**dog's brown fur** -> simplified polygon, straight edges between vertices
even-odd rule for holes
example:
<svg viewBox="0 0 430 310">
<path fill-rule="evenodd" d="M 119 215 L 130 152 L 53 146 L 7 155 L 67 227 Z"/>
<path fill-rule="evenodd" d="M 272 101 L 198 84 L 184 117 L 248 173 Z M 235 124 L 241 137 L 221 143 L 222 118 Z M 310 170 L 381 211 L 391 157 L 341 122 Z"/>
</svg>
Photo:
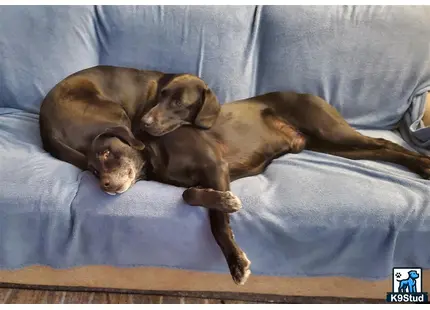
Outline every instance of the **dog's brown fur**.
<svg viewBox="0 0 430 310">
<path fill-rule="evenodd" d="M 170 108 L 170 113 L 162 115 L 167 119 L 193 118 L 193 126 L 201 128 L 209 128 L 218 116 L 220 107 L 216 96 L 200 78 L 189 74 L 166 74 L 154 71 L 144 71 L 128 68 L 105 66 L 97 66 L 73 74 L 57 84 L 47 95 L 42 104 L 40 114 L 40 131 L 44 148 L 56 158 L 72 164 L 84 170 L 88 168 L 99 178 L 101 189 L 110 194 L 123 193 L 136 181 L 143 178 L 148 180 L 145 157 L 148 153 L 144 149 L 145 145 L 134 137 L 133 131 L 147 128 L 151 120 L 146 119 L 142 121 L 141 117 L 158 104 Z M 223 240 L 225 231 L 229 233 L 229 238 L 233 239 L 227 213 L 223 213 L 222 207 L 224 203 L 226 212 L 231 212 L 240 207 L 240 201 L 230 193 L 215 194 L 212 201 L 209 193 L 206 203 L 219 209 L 210 211 L 210 219 L 216 241 Z M 229 251 L 229 244 L 220 244 L 222 250 L 231 253 L 229 265 L 235 268 L 237 283 L 244 283 L 249 264 L 244 253 L 236 246 L 233 252 Z M 169 132 L 186 123 L 179 120 L 173 124 L 169 122 L 163 123 L 163 133 Z M 188 181 L 176 185 L 187 186 Z"/>
<path fill-rule="evenodd" d="M 151 140 L 145 136 L 147 165 L 148 177 L 166 183 L 189 187 L 183 194 L 184 199 L 189 205 L 202 206 L 210 209 L 212 231 L 226 258 L 235 283 L 244 283 L 249 273 L 250 262 L 234 240 L 227 214 L 218 212 L 234 212 L 241 208 L 240 201 L 230 191 L 230 182 L 237 179 L 261 173 L 273 159 L 287 153 L 298 153 L 305 149 L 339 156 L 351 159 L 361 159 L 380 160 L 402 165 L 425 178 L 430 177 L 430 158 L 408 150 L 390 141 L 364 136 L 349 126 L 336 110 L 321 98 L 312 95 L 289 92 L 275 92 L 222 105 L 219 115 L 212 124 L 208 124 L 209 130 L 199 130 L 189 126 L 181 127 L 163 136 L 165 125 L 169 128 L 177 123 L 192 125 L 195 121 L 191 115 L 184 119 L 175 119 L 171 117 L 170 107 L 162 104 L 153 107 L 144 118 L 157 119 L 145 129 L 150 133 L 155 132 L 158 137 Z M 188 104 L 179 104 L 184 109 L 192 109 Z"/>
<path fill-rule="evenodd" d="M 89 169 L 98 174 L 102 190 L 112 194 L 124 192 L 140 177 L 140 171 L 144 164 L 137 152 L 145 148 L 141 141 L 135 139 L 132 133 L 135 129 L 144 126 L 141 117 L 145 114 L 154 106 L 160 103 L 171 105 L 179 98 L 191 105 L 200 104 L 219 106 L 216 97 L 203 81 L 196 76 L 189 74 L 168 74 L 156 71 L 139 70 L 131 68 L 107 66 L 97 66 L 74 73 L 58 83 L 47 95 L 42 102 L 40 112 L 40 131 L 44 148 L 55 157 L 72 164 L 84 170 Z M 94 150 L 108 146 L 128 153 L 128 157 L 134 157 L 132 161 L 114 160 L 117 153 L 111 152 L 103 154 Z M 179 124 L 168 129 L 165 126 L 165 132 L 175 129 Z M 205 100 L 204 95 L 208 95 L 209 100 Z"/>
</svg>

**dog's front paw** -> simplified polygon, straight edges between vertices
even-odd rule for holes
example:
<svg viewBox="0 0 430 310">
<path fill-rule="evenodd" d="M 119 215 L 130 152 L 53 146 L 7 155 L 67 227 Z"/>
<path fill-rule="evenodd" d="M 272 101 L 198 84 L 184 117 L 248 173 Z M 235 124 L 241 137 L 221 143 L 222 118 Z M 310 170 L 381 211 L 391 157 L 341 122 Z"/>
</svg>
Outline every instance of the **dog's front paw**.
<svg viewBox="0 0 430 310">
<path fill-rule="evenodd" d="M 191 187 L 184 191 L 182 197 L 186 203 L 192 206 L 202 206 L 211 209 L 219 210 L 219 211 L 227 213 L 232 213 L 238 211 L 242 206 L 240 199 L 231 192 L 229 191 L 219 191 L 207 188 L 203 188 Z"/>
<path fill-rule="evenodd" d="M 228 264 L 233 281 L 238 285 L 244 285 L 251 273 L 250 266 L 251 265 L 251 261 L 249 260 L 244 252 L 240 252 L 242 253 L 232 255 L 228 260 Z"/>
<path fill-rule="evenodd" d="M 220 205 L 222 205 L 223 212 L 230 213 L 236 212 L 241 209 L 242 205 L 242 204 L 239 198 L 230 191 L 226 191 L 224 192 L 220 192 Z"/>
</svg>

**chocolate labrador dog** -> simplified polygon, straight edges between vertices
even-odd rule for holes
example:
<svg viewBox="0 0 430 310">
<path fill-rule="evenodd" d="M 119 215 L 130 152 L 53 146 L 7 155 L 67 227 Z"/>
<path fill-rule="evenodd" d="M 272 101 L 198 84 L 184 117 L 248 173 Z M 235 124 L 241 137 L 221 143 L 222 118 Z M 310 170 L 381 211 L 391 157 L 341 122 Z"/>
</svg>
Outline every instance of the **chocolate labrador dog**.
<svg viewBox="0 0 430 310">
<path fill-rule="evenodd" d="M 175 135 L 170 135 L 161 141 L 182 137 L 191 136 L 182 140 L 193 141 L 188 147 L 195 146 L 193 150 L 203 148 L 212 160 L 205 164 L 210 166 L 213 161 L 219 167 L 224 167 L 231 180 L 261 173 L 273 159 L 287 153 L 298 153 L 305 149 L 357 160 L 361 159 L 385 161 L 401 165 L 425 178 L 430 178 L 430 157 L 410 151 L 388 140 L 364 136 L 350 126 L 337 111 L 334 107 L 318 96 L 288 92 L 274 92 L 225 104 L 213 111 L 219 115 L 205 124 L 208 130 L 193 130 L 185 127 L 181 130 L 177 129 Z M 196 125 L 195 113 L 196 105 L 184 103 L 171 105 L 161 101 L 142 117 L 146 132 L 155 137 L 169 134 L 176 123 L 182 125 Z"/>
<path fill-rule="evenodd" d="M 184 102 L 179 102 L 174 105 L 161 101 L 144 116 L 145 130 L 155 138 L 141 137 L 145 143 L 146 165 L 145 169 L 148 177 L 161 182 L 189 186 L 182 196 L 189 205 L 209 207 L 212 231 L 227 260 L 232 276 L 236 283 L 244 283 L 249 274 L 250 262 L 235 242 L 227 213 L 213 213 L 219 210 L 226 212 L 234 212 L 240 208 L 236 200 L 231 204 L 230 182 L 245 177 L 261 173 L 273 159 L 287 153 L 298 153 L 304 150 L 320 152 L 356 160 L 363 159 L 385 161 L 401 165 L 425 178 L 430 178 L 430 158 L 408 150 L 385 139 L 367 137 L 354 130 L 333 107 L 321 98 L 313 95 L 290 92 L 273 92 L 247 99 L 225 104 L 217 110 L 213 109 L 219 116 L 205 123 L 209 130 L 199 130 L 192 127 L 196 125 L 195 113 L 198 106 Z M 169 130 L 176 124 L 183 126 L 173 131 Z M 164 92 L 161 97 L 170 95 Z"/>
<path fill-rule="evenodd" d="M 143 118 L 145 132 L 137 135 L 146 145 L 142 153 L 145 164 L 142 169 L 146 178 L 189 188 L 183 192 L 183 199 L 190 205 L 203 206 L 209 209 L 210 221 L 212 232 L 226 259 L 234 281 L 239 284 L 243 284 L 249 275 L 250 262 L 235 242 L 229 222 L 228 212 L 235 212 L 241 207 L 240 202 L 230 191 L 230 182 L 245 177 L 261 173 L 273 159 L 287 153 L 298 153 L 305 149 L 334 155 L 356 160 L 361 159 L 380 160 L 402 165 L 425 178 L 430 177 L 430 158 L 410 151 L 387 140 L 368 137 L 361 134 L 348 125 L 335 108 L 319 97 L 313 95 L 290 92 L 274 92 L 210 108 L 214 116 L 196 117 L 201 108 L 199 103 L 191 104 L 181 100 L 179 94 L 174 96 L 180 100 L 174 103 L 163 99 L 173 96 L 168 90 L 159 94 L 159 104 L 155 105 Z M 103 159 L 95 158 L 98 168 L 103 168 Z M 202 121 L 207 130 L 199 130 L 194 126 L 200 126 Z M 97 152 L 110 151 L 101 145 Z"/>
<path fill-rule="evenodd" d="M 139 178 L 143 163 L 138 151 L 143 149 L 144 145 L 131 134 L 132 129 L 141 127 L 141 117 L 155 105 L 159 102 L 175 105 L 177 101 L 175 93 L 180 91 L 182 95 L 181 99 L 189 104 L 194 104 L 198 101 L 202 106 L 199 117 L 204 117 L 205 113 L 209 114 L 209 118 L 214 117 L 210 107 L 219 105 L 214 94 L 201 79 L 196 76 L 188 74 L 167 74 L 156 71 L 139 70 L 131 68 L 108 66 L 96 66 L 75 73 L 67 77 L 52 88 L 42 102 L 40 112 L 40 132 L 44 149 L 57 158 L 72 164 L 84 170 L 92 167 L 88 157 L 89 154 L 96 154 L 101 158 L 116 158 L 115 163 L 107 161 L 103 169 L 95 170 L 100 172 L 100 186 L 106 192 L 112 194 L 121 193 L 125 191 Z M 93 148 L 99 145 L 104 145 L 111 152 L 96 153 Z M 181 121 L 162 125 L 170 131 L 181 125 Z M 171 92 L 172 96 L 163 96 L 161 102 L 157 95 L 167 91 Z M 115 157 L 117 150 L 126 156 Z M 178 119 L 184 116 L 179 114 L 174 116 Z"/>
<path fill-rule="evenodd" d="M 144 71 L 128 68 L 105 66 L 98 66 L 83 70 L 69 76 L 60 82 L 47 94 L 42 103 L 40 113 L 40 132 L 44 148 L 54 157 L 74 165 L 83 170 L 90 169 L 99 180 L 101 189 L 109 194 L 123 193 L 139 179 L 150 179 L 147 172 L 156 170 L 145 168 L 150 148 L 144 149 L 145 145 L 133 135 L 132 131 L 141 131 L 141 117 L 158 103 L 169 106 L 180 106 L 184 103 L 194 107 L 192 116 L 196 127 L 204 129 L 209 127 L 218 115 L 219 103 L 215 95 L 200 78 L 189 74 L 166 74 L 154 71 Z M 227 236 L 227 241 L 233 240 L 233 245 L 222 243 L 225 238 L 224 232 L 232 233 L 228 221 L 228 216 L 221 211 L 233 212 L 240 207 L 240 202 L 231 192 L 222 192 L 219 197 L 214 197 L 219 201 L 208 201 L 210 206 L 216 205 L 218 209 L 211 209 L 210 218 L 216 240 L 222 240 L 220 245 L 225 253 L 229 253 L 229 265 L 237 283 L 243 283 L 249 273 L 249 262 L 243 252 L 235 243 L 232 236 Z M 166 118 L 167 123 L 163 123 L 163 127 L 169 132 L 184 124 L 179 120 L 189 115 L 183 115 L 179 109 L 172 117 L 173 122 Z M 174 174 L 172 179 L 166 178 L 176 185 L 185 187 L 195 184 L 186 179 L 182 184 Z"/>
<path fill-rule="evenodd" d="M 430 178 L 430 158 L 415 152 L 410 151 L 390 141 L 380 138 L 374 138 L 362 135 L 347 123 L 334 107 L 321 98 L 310 94 L 301 94 L 293 92 L 273 92 L 258 96 L 225 104 L 212 112 L 219 114 L 217 118 L 212 117 L 205 125 L 209 130 L 197 132 L 216 147 L 218 153 L 222 154 L 221 162 L 226 162 L 232 179 L 261 173 L 272 159 L 286 153 L 298 153 L 305 149 L 330 154 L 355 160 L 363 159 L 384 161 L 393 163 L 403 166 L 425 178 Z M 170 128 L 175 127 L 175 124 L 186 125 L 195 125 L 194 111 L 197 107 L 193 104 L 184 103 L 173 106 L 161 101 L 143 116 L 142 120 L 146 132 L 153 136 L 161 136 L 171 132 Z"/>
</svg>

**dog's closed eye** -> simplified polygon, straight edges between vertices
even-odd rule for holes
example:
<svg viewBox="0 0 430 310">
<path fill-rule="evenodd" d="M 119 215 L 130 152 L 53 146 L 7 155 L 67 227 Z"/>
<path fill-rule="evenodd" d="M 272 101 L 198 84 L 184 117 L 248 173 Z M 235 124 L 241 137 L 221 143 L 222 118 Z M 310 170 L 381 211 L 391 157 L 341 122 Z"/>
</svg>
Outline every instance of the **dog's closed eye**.
<svg viewBox="0 0 430 310">
<path fill-rule="evenodd" d="M 97 155 L 103 159 L 106 160 L 108 159 L 110 155 L 110 151 L 107 149 L 103 151 L 98 153 Z"/>
<path fill-rule="evenodd" d="M 180 107 L 182 104 L 181 100 L 173 100 L 172 103 L 172 105 L 176 107 Z"/>
</svg>

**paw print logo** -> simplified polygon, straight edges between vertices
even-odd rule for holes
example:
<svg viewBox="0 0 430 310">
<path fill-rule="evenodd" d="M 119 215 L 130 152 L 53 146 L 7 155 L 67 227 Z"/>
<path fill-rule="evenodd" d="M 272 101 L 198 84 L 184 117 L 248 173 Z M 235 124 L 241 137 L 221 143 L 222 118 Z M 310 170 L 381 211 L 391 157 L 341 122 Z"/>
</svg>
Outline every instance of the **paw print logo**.
<svg viewBox="0 0 430 310">
<path fill-rule="evenodd" d="M 402 273 L 398 272 L 395 274 L 396 278 L 401 278 L 401 274 Z"/>
</svg>

